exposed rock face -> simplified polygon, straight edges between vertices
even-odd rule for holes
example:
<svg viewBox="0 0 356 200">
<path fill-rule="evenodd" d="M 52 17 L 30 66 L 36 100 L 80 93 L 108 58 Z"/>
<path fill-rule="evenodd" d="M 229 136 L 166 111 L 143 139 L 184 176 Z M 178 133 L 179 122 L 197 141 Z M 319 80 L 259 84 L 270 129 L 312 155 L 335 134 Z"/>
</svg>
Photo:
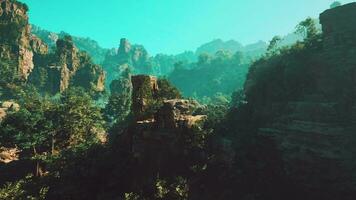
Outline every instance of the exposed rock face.
<svg viewBox="0 0 356 200">
<path fill-rule="evenodd" d="M 192 126 L 205 119 L 206 117 L 205 115 L 201 115 L 193 116 L 193 111 L 201 106 L 195 101 L 191 100 L 176 99 L 168 100 L 164 101 L 163 105 L 158 111 L 155 117 L 155 121 L 158 128 L 166 129 L 187 128 L 192 128 Z"/>
<path fill-rule="evenodd" d="M 310 51 L 306 54 L 285 55 L 280 57 L 271 58 L 267 63 L 262 62 L 257 64 L 249 75 L 245 87 L 246 94 L 249 102 L 254 109 L 255 118 L 262 118 L 266 120 L 264 127 L 259 129 L 259 135 L 272 139 L 282 156 L 284 172 L 291 181 L 311 194 L 315 194 L 317 199 L 352 199 L 356 193 L 356 174 L 354 170 L 356 166 L 355 157 L 356 150 L 355 146 L 356 142 L 355 132 L 356 128 L 356 104 L 355 100 L 356 94 L 356 64 L 355 60 L 356 42 L 356 2 L 329 10 L 321 14 L 320 18 L 323 28 L 324 48 L 317 51 Z M 273 76 L 263 73 L 269 70 Z M 294 78 L 294 80 L 288 79 L 288 74 Z M 285 64 L 285 59 L 288 59 L 289 64 Z M 266 80 L 261 80 L 261 77 L 266 77 Z"/>
<path fill-rule="evenodd" d="M 56 40 L 57 47 L 55 52 L 48 52 L 48 46 L 37 37 L 31 33 L 31 27 L 28 22 L 27 10 L 27 6 L 17 1 L 9 0 L 0 0 L 0 61 L 6 66 L 6 73 L 10 76 L 15 76 L 12 78 L 4 79 L 7 84 L 11 80 L 28 80 L 42 91 L 53 93 L 62 92 L 71 86 L 81 86 L 89 91 L 100 92 L 104 90 L 105 73 L 100 66 L 93 64 L 89 57 L 85 54 L 78 51 L 70 37 L 64 36 L 64 39 L 60 39 Z"/>
<path fill-rule="evenodd" d="M 356 3 L 351 3 L 344 6 L 339 6 L 335 8 L 327 10 L 320 15 L 320 23 L 322 24 L 322 28 L 324 35 L 325 44 L 327 48 L 334 48 L 338 46 L 350 45 L 355 46 L 356 38 L 355 34 L 356 30 L 355 23 L 356 25 L 356 12 L 355 14 L 356 7 Z"/>
<path fill-rule="evenodd" d="M 143 120 L 148 116 L 145 116 L 145 113 L 149 108 L 154 100 L 154 98 L 158 91 L 158 87 L 157 78 L 152 76 L 142 75 L 138 75 L 136 76 L 132 76 L 131 78 L 133 90 L 132 91 L 132 110 L 137 120 Z"/>
<path fill-rule="evenodd" d="M 43 90 L 54 94 L 58 92 L 63 92 L 71 86 L 80 86 L 90 92 L 100 92 L 104 91 L 105 73 L 99 65 L 95 65 L 87 54 L 79 51 L 78 50 L 69 36 L 66 39 L 57 39 L 57 49 L 55 53 L 45 54 L 36 57 L 36 68 L 34 72 L 30 77 L 32 82 Z M 40 44 L 42 43 L 34 42 L 36 48 L 38 52 L 47 52 L 47 49 Z"/>
<path fill-rule="evenodd" d="M 126 55 L 128 56 L 129 52 L 130 54 L 131 49 L 131 45 L 128 40 L 129 39 L 123 38 L 120 41 L 120 45 L 118 50 L 118 54 L 123 56 Z"/>
<path fill-rule="evenodd" d="M 148 168 L 152 168 L 159 167 L 160 163 L 164 160 L 163 156 L 180 154 L 183 152 L 176 152 L 181 148 L 179 140 L 190 134 L 194 134 L 192 127 L 195 126 L 199 126 L 199 122 L 205 121 L 206 116 L 198 115 L 193 115 L 194 111 L 201 107 L 196 101 L 180 99 L 164 100 L 162 105 L 157 109 L 153 116 L 141 114 L 148 108 L 146 102 L 148 102 L 147 98 L 157 100 L 155 95 L 159 89 L 157 82 L 157 78 L 150 76 L 140 75 L 138 76 L 132 76 L 133 93 L 132 98 L 132 108 L 136 121 L 126 132 L 124 135 L 130 146 L 130 150 L 140 162 L 142 164 L 147 164 Z"/>
<path fill-rule="evenodd" d="M 46 44 L 40 39 L 36 36 L 34 35 L 31 36 L 30 45 L 34 53 L 34 54 L 45 55 L 43 54 L 48 54 L 48 48 L 47 44 Z"/>
<path fill-rule="evenodd" d="M 142 45 L 131 45 L 127 39 L 124 38 L 120 40 L 119 50 L 114 49 L 107 53 L 106 57 L 103 63 L 104 70 L 108 72 L 107 83 L 107 88 L 113 80 L 115 80 L 119 78 L 122 71 L 128 66 L 133 69 L 133 74 L 149 74 L 152 72 L 152 68 L 150 60 L 148 53 Z"/>
<path fill-rule="evenodd" d="M 22 79 L 27 79 L 34 66 L 32 58 L 33 58 L 33 54 L 30 43 L 30 38 L 31 34 L 30 29 L 30 25 L 28 24 L 27 7 L 23 4 L 15 1 L 5 0 L 0 0 L 0 54 L 2 59 L 10 60 L 15 62 L 16 71 L 18 76 Z"/>
</svg>

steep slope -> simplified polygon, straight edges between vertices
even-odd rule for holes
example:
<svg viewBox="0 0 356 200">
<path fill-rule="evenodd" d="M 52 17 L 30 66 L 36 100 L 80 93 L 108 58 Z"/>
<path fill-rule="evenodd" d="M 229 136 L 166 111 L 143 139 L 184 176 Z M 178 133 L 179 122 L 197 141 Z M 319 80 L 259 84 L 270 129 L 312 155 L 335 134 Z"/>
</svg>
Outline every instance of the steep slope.
<svg viewBox="0 0 356 200">
<path fill-rule="evenodd" d="M 354 145 L 356 141 L 354 134 L 356 129 L 355 123 L 356 69 L 355 57 L 356 43 L 355 33 L 356 15 L 356 2 L 325 11 L 320 16 L 323 32 L 320 37 L 308 38 L 304 43 L 298 43 L 288 50 L 266 59 L 262 59 L 254 64 L 250 70 L 245 88 L 248 104 L 252 111 L 252 118 L 256 120 L 258 136 L 273 141 L 277 152 L 281 153 L 281 167 L 286 178 L 304 190 L 303 194 L 298 194 L 309 199 L 352 199 L 356 193 L 355 156 L 356 149 Z M 260 161 L 265 163 L 272 162 L 260 157 Z"/>
<path fill-rule="evenodd" d="M 87 38 L 72 36 L 74 44 L 76 45 L 79 50 L 87 52 L 93 59 L 93 61 L 97 64 L 101 64 L 104 60 L 106 55 L 109 51 L 109 49 L 102 48 L 97 42 L 89 38 Z M 33 25 L 32 26 L 32 30 L 31 28 L 32 33 L 38 37 L 47 44 L 48 44 L 50 48 L 54 49 L 56 45 L 56 41 L 61 38 L 63 39 L 66 35 L 70 35 L 69 34 L 64 32 L 56 33 L 45 30 L 37 26 Z"/>
<path fill-rule="evenodd" d="M 56 47 L 52 51 L 48 51 L 48 46 L 40 39 L 31 33 L 31 27 L 28 22 L 28 17 L 27 13 L 28 9 L 26 5 L 16 1 L 10 0 L 0 0 L 0 9 L 0 75 L 0 90 L 5 97 L 11 93 L 19 93 L 13 89 L 18 88 L 30 83 L 37 87 L 40 91 L 53 93 L 62 92 L 71 86 L 80 86 L 93 93 L 104 91 L 104 81 L 105 75 L 100 66 L 93 64 L 89 56 L 79 51 L 74 45 L 71 37 L 67 36 L 63 39 L 56 40 Z"/>
<path fill-rule="evenodd" d="M 24 4 L 7 0 L 0 0 L 0 55 L 2 71 L 2 77 L 6 76 L 6 79 L 10 81 L 15 79 L 19 79 L 26 80 L 29 75 L 34 68 L 33 59 L 34 53 L 38 52 L 39 53 L 45 53 L 47 49 L 41 43 L 36 37 L 31 34 L 31 28 L 28 22 L 28 17 L 27 13 L 28 9 L 26 5 Z"/>
</svg>

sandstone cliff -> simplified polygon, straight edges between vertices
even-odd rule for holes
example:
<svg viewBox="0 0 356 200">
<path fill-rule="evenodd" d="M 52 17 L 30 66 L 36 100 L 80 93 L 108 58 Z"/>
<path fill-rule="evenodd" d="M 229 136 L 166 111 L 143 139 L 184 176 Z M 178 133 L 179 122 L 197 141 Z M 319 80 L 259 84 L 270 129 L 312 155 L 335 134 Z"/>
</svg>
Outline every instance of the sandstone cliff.
<svg viewBox="0 0 356 200">
<path fill-rule="evenodd" d="M 356 70 L 355 54 L 356 48 L 356 31 L 355 27 L 356 21 L 356 2 L 326 11 L 319 16 L 323 29 L 322 40 L 313 42 L 312 48 L 296 46 L 294 50 L 257 62 L 251 69 L 245 87 L 248 102 L 253 109 L 253 117 L 262 121 L 258 132 L 259 136 L 271 139 L 281 154 L 283 172 L 291 182 L 317 198 L 330 199 L 347 199 L 356 193 L 355 155 L 356 149 L 354 145 L 356 141 L 354 134 L 356 129 L 355 118 L 356 104 L 355 100 Z"/>
<path fill-rule="evenodd" d="M 148 53 L 143 46 L 139 45 L 131 45 L 128 39 L 122 38 L 118 49 L 114 49 L 108 52 L 103 63 L 103 66 L 106 72 L 108 72 L 107 83 L 108 88 L 110 84 L 113 80 L 119 79 L 122 71 L 128 66 L 132 69 L 134 74 L 152 74 L 152 64 L 149 57 Z"/>
<path fill-rule="evenodd" d="M 17 76 L 21 79 L 26 79 L 32 70 L 34 66 L 32 58 L 33 58 L 33 54 L 30 43 L 31 39 L 30 25 L 28 23 L 27 6 L 18 2 L 7 0 L 0 0 L 0 55 L 2 60 L 11 60 L 13 63 L 12 67 L 14 68 L 15 74 L 13 75 Z"/>
<path fill-rule="evenodd" d="M 127 129 L 123 135 L 123 141 L 127 141 L 126 145 L 128 145 L 130 150 L 138 160 L 140 164 L 147 165 L 154 168 L 159 167 L 165 162 L 164 156 L 175 156 L 183 154 L 180 141 L 185 137 L 189 137 L 195 134 L 195 127 L 200 127 L 201 123 L 206 119 L 206 116 L 193 114 L 196 109 L 200 108 L 200 106 L 196 101 L 180 99 L 167 99 L 156 105 L 148 104 L 153 100 L 158 100 L 156 94 L 160 89 L 157 84 L 157 78 L 152 76 L 139 75 L 132 77 L 133 92 L 132 99 L 132 109 L 134 117 L 134 123 Z M 153 115 L 145 115 L 146 111 L 152 111 Z M 153 109 L 149 107 L 153 105 Z"/>
<path fill-rule="evenodd" d="M 102 92 L 104 89 L 105 77 L 105 73 L 99 65 L 95 65 L 87 54 L 80 52 L 73 42 L 71 38 L 67 36 L 56 41 L 56 48 L 55 52 L 49 52 L 48 47 L 41 39 L 31 33 L 31 27 L 28 22 L 28 17 L 27 13 L 28 9 L 26 5 L 16 1 L 8 0 L 0 0 L 0 59 L 1 75 L 0 80 L 3 85 L 10 84 L 20 79 L 24 83 L 29 82 L 36 86 L 40 91 L 47 92 L 54 94 L 58 92 L 62 92 L 71 86 L 80 86 L 90 92 Z"/>
</svg>

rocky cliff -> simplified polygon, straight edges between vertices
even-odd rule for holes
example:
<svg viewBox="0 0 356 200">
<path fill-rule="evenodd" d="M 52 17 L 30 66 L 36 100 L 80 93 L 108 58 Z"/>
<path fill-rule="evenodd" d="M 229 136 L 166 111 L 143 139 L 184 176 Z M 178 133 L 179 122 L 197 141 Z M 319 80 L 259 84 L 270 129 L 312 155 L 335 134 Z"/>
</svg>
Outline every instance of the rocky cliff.
<svg viewBox="0 0 356 200">
<path fill-rule="evenodd" d="M 1 0 L 0 3 L 0 55 L 2 60 L 6 60 L 11 62 L 11 68 L 13 68 L 14 74 L 12 74 L 20 79 L 26 80 L 32 70 L 34 66 L 33 61 L 33 52 L 31 46 L 31 37 L 30 26 L 28 23 L 28 17 L 27 13 L 28 9 L 26 5 L 16 2 L 8 0 Z"/>
<path fill-rule="evenodd" d="M 108 87 L 112 81 L 120 78 L 121 72 L 128 66 L 132 69 L 134 74 L 153 74 L 152 67 L 148 53 L 142 45 L 131 45 L 128 39 L 122 38 L 118 49 L 114 49 L 107 54 L 103 63 L 104 68 L 108 72 L 107 83 Z"/>
<path fill-rule="evenodd" d="M 37 58 L 35 63 L 36 67 L 30 78 L 30 82 L 39 87 L 43 91 L 49 92 L 54 94 L 58 92 L 62 92 L 72 86 L 77 87 L 79 86 L 85 89 L 89 92 L 100 92 L 104 91 L 105 73 L 99 65 L 94 64 L 86 53 L 80 52 L 74 44 L 71 37 L 67 36 L 66 38 L 57 40 L 56 47 L 56 52 L 47 54 Z"/>
<path fill-rule="evenodd" d="M 73 40 L 74 43 L 79 50 L 87 52 L 93 59 L 93 61 L 97 64 L 101 64 L 104 60 L 106 54 L 108 53 L 109 49 L 106 49 L 102 47 L 95 41 L 89 38 L 80 37 L 74 36 L 72 36 Z M 63 39 L 68 33 L 63 32 L 57 33 L 46 30 L 34 25 L 32 25 L 32 30 L 31 28 L 32 33 L 38 37 L 48 45 L 51 50 L 55 49 L 56 47 L 56 43 L 58 39 Z"/>
<path fill-rule="evenodd" d="M 356 3 L 353 3 L 325 11 L 319 16 L 323 29 L 322 40 L 314 41 L 310 44 L 298 44 L 289 51 L 255 63 L 250 70 L 245 87 L 247 99 L 253 110 L 254 119 L 258 119 L 262 121 L 258 132 L 259 136 L 271 139 L 274 143 L 276 148 L 281 154 L 283 172 L 290 181 L 303 189 L 305 193 L 317 199 L 351 199 L 356 193 L 355 155 L 356 149 L 354 145 L 356 141 L 354 134 L 356 129 L 355 118 L 356 65 L 355 61 L 356 41 L 355 35 Z"/>
<path fill-rule="evenodd" d="M 132 99 L 132 108 L 134 116 L 134 123 L 127 130 L 123 137 L 127 140 L 131 151 L 139 161 L 139 163 L 152 167 L 161 167 L 165 160 L 164 156 L 177 156 L 177 154 L 182 154 L 179 151 L 182 147 L 179 142 L 182 138 L 191 136 L 189 135 L 194 133 L 194 127 L 199 127 L 206 118 L 204 115 L 195 115 L 193 114 L 195 110 L 201 107 L 195 100 L 173 99 L 163 100 L 158 106 L 147 104 L 147 102 L 154 100 L 158 100 L 155 94 L 160 90 L 157 84 L 157 78 L 150 76 L 140 75 L 132 77 L 133 92 Z M 144 113 L 151 109 L 149 106 L 154 106 L 154 110 L 153 115 L 145 115 Z"/>
<path fill-rule="evenodd" d="M 26 5 L 16 1 L 8 0 L 0 0 L 0 58 L 1 76 L 0 78 L 2 85 L 10 84 L 20 79 L 24 83 L 31 83 L 41 91 L 53 93 L 62 92 L 71 86 L 80 86 L 89 91 L 98 92 L 102 92 L 104 88 L 105 75 L 100 66 L 94 64 L 88 55 L 79 51 L 69 36 L 57 40 L 55 52 L 49 52 L 48 46 L 40 39 L 31 33 L 31 27 L 28 22 L 28 17 L 27 13 L 28 9 Z"/>
</svg>

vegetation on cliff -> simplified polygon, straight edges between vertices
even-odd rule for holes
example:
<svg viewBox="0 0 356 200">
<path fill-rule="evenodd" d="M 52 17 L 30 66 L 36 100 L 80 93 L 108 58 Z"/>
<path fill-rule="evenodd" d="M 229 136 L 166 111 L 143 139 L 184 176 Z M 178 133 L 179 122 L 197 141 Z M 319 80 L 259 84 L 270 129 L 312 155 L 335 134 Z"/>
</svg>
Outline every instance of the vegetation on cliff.
<svg viewBox="0 0 356 200">
<path fill-rule="evenodd" d="M 90 55 L 94 51 L 82 52 L 77 39 L 67 35 L 58 37 L 48 50 L 47 45 L 29 32 L 25 5 L 16 1 L 0 0 L 0 4 L 12 5 L 6 11 L 7 19 L 0 11 L 0 24 L 11 31 L 7 33 L 0 28 L 0 198 L 21 200 L 29 199 L 112 200 L 165 199 L 174 200 L 225 199 L 262 200 L 289 199 L 293 200 L 332 199 L 351 200 L 356 196 L 354 162 L 355 149 L 356 89 L 356 38 L 355 18 L 356 3 L 343 6 L 336 2 L 319 17 L 324 30 L 320 31 L 314 19 L 308 18 L 297 25 L 296 32 L 303 40 L 288 46 L 282 45 L 284 38 L 277 36 L 272 38 L 269 45 L 262 43 L 244 47 L 233 41 L 225 42 L 218 40 L 198 48 L 200 55 L 190 52 L 175 56 L 159 55 L 151 58 L 143 46 L 130 44 L 126 39 L 122 39 L 119 50 L 107 53 L 103 61 L 109 77 L 105 92 L 104 71 L 100 65 L 95 64 Z M 48 33 L 36 29 L 37 34 L 47 37 Z M 12 49 L 26 49 L 22 54 Z M 156 73 L 164 76 L 158 77 L 147 75 Z M 231 51 L 219 50 L 228 47 Z"/>
</svg>

